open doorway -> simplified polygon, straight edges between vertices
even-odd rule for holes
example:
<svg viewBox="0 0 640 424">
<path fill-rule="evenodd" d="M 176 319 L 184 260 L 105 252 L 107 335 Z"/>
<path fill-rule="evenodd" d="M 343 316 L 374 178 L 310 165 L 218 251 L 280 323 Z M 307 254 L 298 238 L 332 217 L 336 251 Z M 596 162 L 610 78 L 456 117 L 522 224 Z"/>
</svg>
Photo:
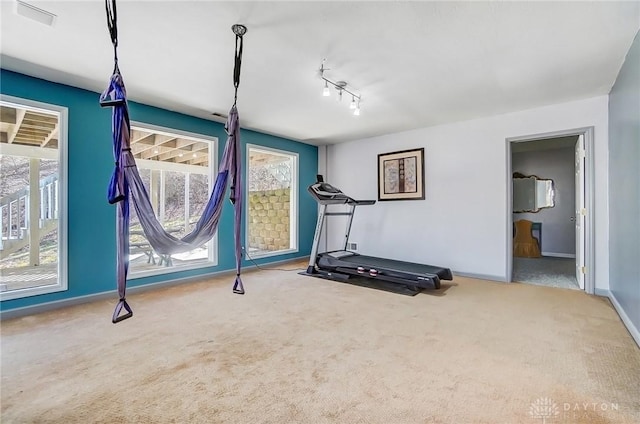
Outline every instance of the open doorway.
<svg viewBox="0 0 640 424">
<path fill-rule="evenodd" d="M 582 290 L 593 294 L 593 216 L 587 212 L 593 210 L 593 157 L 593 134 L 592 127 L 574 130 L 507 139 L 508 179 L 508 244 L 507 277 L 508 281 Z"/>
</svg>

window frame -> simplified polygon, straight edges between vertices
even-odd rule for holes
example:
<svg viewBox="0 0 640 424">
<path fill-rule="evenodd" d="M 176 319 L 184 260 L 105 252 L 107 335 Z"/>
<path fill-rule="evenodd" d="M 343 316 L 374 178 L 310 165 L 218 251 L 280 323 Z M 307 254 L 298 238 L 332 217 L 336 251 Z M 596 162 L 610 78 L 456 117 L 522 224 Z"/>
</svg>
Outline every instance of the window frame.
<svg viewBox="0 0 640 424">
<path fill-rule="evenodd" d="M 213 189 L 218 172 L 218 137 L 212 136 L 166 127 L 159 126 L 139 121 L 130 121 L 130 130 L 136 129 L 144 131 L 149 131 L 163 135 L 176 135 L 182 138 L 187 138 L 209 143 L 209 186 L 208 197 Z M 210 247 L 207 261 L 177 267 L 173 266 L 159 266 L 155 269 L 141 270 L 137 271 L 129 267 L 128 279 L 132 280 L 154 276 L 160 276 L 180 272 L 212 267 L 218 265 L 219 261 L 218 236 L 217 232 L 210 241 Z M 136 163 L 139 169 L 146 169 L 175 172 L 181 172 L 174 169 L 163 169 L 163 165 L 159 165 L 159 161 L 146 161 L 146 163 L 151 162 L 152 167 L 141 167 L 137 164 L 141 161 L 136 158 Z M 168 168 L 173 168 L 177 165 L 167 161 Z M 155 211 L 156 217 L 161 211 Z"/>
<path fill-rule="evenodd" d="M 0 301 L 25 298 L 39 295 L 68 291 L 68 158 L 68 107 L 0 94 L 0 103 L 12 107 L 21 108 L 37 112 L 58 114 L 58 144 L 58 195 L 56 199 L 58 210 L 58 245 L 57 284 L 19 289 L 4 292 L 0 292 Z M 0 148 L 0 154 L 11 154 L 2 152 L 7 149 L 1 143 Z"/>
<path fill-rule="evenodd" d="M 299 218 L 298 214 L 299 206 L 299 197 L 298 193 L 299 181 L 299 154 L 296 152 L 268 147 L 261 145 L 246 143 L 245 156 L 246 169 L 244 173 L 246 183 L 245 198 L 245 210 L 246 210 L 244 222 L 245 226 L 245 238 L 244 236 L 245 256 L 249 250 L 249 198 L 250 193 L 249 188 L 249 176 L 250 152 L 252 149 L 262 153 L 267 153 L 291 157 L 293 162 L 291 172 L 292 178 L 290 190 L 290 208 L 289 212 L 290 218 L 289 228 L 290 238 L 290 245 L 295 246 L 286 249 L 270 252 L 266 252 L 248 253 L 251 259 L 259 259 L 295 253 L 299 252 Z"/>
</svg>

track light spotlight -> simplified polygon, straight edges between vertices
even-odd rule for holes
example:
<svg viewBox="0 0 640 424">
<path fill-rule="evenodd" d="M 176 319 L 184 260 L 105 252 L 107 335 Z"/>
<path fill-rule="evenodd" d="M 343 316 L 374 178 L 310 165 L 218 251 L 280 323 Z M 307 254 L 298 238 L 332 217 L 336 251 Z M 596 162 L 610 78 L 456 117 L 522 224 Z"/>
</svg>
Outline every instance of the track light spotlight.
<svg viewBox="0 0 640 424">
<path fill-rule="evenodd" d="M 349 87 L 347 82 L 342 80 L 338 81 L 333 81 L 325 76 L 325 72 L 329 69 L 324 67 L 326 59 L 322 61 L 321 66 L 319 70 L 319 75 L 321 79 L 325 82 L 323 92 L 323 96 L 329 96 L 330 92 L 329 85 L 333 86 L 338 92 L 338 101 L 341 101 L 344 93 L 350 94 L 352 97 L 349 108 L 354 111 L 354 115 L 360 115 L 360 105 L 361 95 L 357 94 L 351 89 Z"/>
<path fill-rule="evenodd" d="M 328 82 L 326 81 L 325 80 L 325 85 L 323 91 L 323 96 L 326 97 L 330 96 L 330 91 L 328 86 Z"/>
</svg>

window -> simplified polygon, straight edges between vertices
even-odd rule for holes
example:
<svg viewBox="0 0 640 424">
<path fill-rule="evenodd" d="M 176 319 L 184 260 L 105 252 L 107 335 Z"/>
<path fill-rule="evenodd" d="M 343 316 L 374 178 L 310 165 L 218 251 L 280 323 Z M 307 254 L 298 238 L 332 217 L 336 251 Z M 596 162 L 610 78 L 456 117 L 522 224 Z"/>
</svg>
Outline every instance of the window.
<svg viewBox="0 0 640 424">
<path fill-rule="evenodd" d="M 217 139 L 143 124 L 132 124 L 131 137 L 131 146 L 139 172 L 144 183 L 156 215 L 166 231 L 178 238 L 185 236 L 194 228 L 208 201 L 217 169 L 216 153 L 217 149 Z M 215 265 L 217 260 L 216 249 L 216 237 L 204 245 L 185 253 L 170 255 L 159 255 L 153 250 L 144 236 L 139 220 L 132 206 L 130 225 L 130 277 L 135 278 Z"/>
<path fill-rule="evenodd" d="M 5 300 L 67 290 L 66 266 L 66 174 L 67 108 L 4 96 L 0 96 L 0 277 L 0 299 Z"/>
<path fill-rule="evenodd" d="M 248 183 L 247 198 L 247 234 L 246 249 L 250 257 L 254 258 L 294 252 L 298 250 L 297 218 L 298 154 L 252 145 L 247 145 L 247 179 Z"/>
</svg>

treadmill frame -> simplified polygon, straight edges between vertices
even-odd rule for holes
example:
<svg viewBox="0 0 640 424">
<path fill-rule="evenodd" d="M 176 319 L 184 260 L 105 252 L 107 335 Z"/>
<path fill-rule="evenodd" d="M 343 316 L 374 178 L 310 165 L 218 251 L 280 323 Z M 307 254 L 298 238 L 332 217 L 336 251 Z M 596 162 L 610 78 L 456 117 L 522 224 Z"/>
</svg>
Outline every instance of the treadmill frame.
<svg viewBox="0 0 640 424">
<path fill-rule="evenodd" d="M 306 271 L 299 274 L 329 279 L 337 281 L 348 282 L 351 277 L 363 277 L 371 281 L 382 281 L 401 286 L 391 291 L 405 294 L 414 295 L 426 288 L 440 288 L 440 277 L 435 274 L 420 274 L 395 270 L 383 267 L 376 268 L 359 266 L 355 269 L 343 266 L 340 259 L 334 258 L 328 255 L 337 251 L 318 253 L 320 239 L 326 218 L 330 216 L 348 216 L 344 238 L 343 251 L 351 253 L 355 256 L 363 256 L 353 252 L 347 251 L 348 242 L 356 206 L 361 205 L 370 205 L 376 202 L 372 200 L 359 201 L 346 196 L 334 199 L 321 200 L 317 198 L 309 186 L 309 191 L 314 195 L 320 206 L 308 267 Z M 334 212 L 329 212 L 327 208 L 329 204 L 346 204 L 350 207 L 348 211 Z M 332 265 L 332 261 L 337 262 Z"/>
</svg>

